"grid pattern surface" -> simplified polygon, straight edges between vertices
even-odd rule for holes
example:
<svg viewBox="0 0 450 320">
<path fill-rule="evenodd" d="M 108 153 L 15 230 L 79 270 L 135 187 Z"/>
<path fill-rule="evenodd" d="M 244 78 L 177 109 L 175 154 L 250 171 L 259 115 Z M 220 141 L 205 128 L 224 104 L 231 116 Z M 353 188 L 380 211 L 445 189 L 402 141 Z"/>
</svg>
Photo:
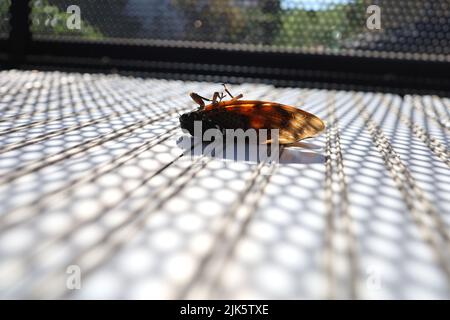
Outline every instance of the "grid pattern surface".
<svg viewBox="0 0 450 320">
<path fill-rule="evenodd" d="M 50 37 L 54 40 L 66 38 L 105 41 L 114 40 L 118 41 L 175 46 L 223 48 L 237 50 L 301 52 L 305 53 L 397 58 L 402 59 L 447 60 L 450 52 L 450 4 L 444 0 L 381 0 L 377 1 L 367 0 L 229 0 L 107 0 L 101 1 L 79 0 L 34 0 L 32 4 L 32 20 L 35 39 Z M 79 5 L 83 25 L 79 31 L 66 29 L 67 9 L 70 5 Z M 378 5 L 380 16 L 380 29 L 368 28 L 367 20 L 370 26 L 374 21 L 369 18 L 375 11 L 367 9 L 372 5 Z"/>
<path fill-rule="evenodd" d="M 327 120 L 327 131 L 319 137 L 304 143 L 303 148 L 285 148 L 280 162 L 267 168 L 271 174 L 262 174 L 263 164 L 202 154 L 190 156 L 184 146 L 177 114 L 194 108 L 187 92 L 195 91 L 206 96 L 219 88 L 218 84 L 76 73 L 17 71 L 0 72 L 0 298 L 410 298 L 450 298 L 450 210 L 450 156 L 449 152 L 450 100 L 433 96 L 399 96 L 388 94 L 284 88 L 258 84 L 232 85 L 233 92 L 242 92 L 246 98 L 268 100 L 299 106 Z M 67 266 L 78 265 L 82 271 L 82 289 L 67 290 Z"/>
</svg>

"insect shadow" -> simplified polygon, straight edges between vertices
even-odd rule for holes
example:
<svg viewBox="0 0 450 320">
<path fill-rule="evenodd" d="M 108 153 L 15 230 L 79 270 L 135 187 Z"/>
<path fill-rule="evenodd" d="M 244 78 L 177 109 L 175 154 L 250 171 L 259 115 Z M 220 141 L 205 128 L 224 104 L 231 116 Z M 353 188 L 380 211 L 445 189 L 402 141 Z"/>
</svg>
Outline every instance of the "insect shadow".
<svg viewBox="0 0 450 320">
<path fill-rule="evenodd" d="M 255 144 L 239 141 L 227 144 L 224 143 L 222 149 L 217 152 L 211 152 L 213 142 L 203 142 L 199 138 L 186 135 L 181 135 L 176 142 L 178 147 L 183 150 L 187 156 L 197 157 L 202 155 L 219 159 L 248 162 L 246 163 L 259 163 L 260 161 L 259 153 L 261 148 L 268 148 L 267 145 Z M 326 157 L 319 151 L 323 148 L 316 144 L 302 141 L 291 145 L 285 146 L 280 158 L 278 162 L 282 164 L 304 164 L 325 163 Z"/>
</svg>

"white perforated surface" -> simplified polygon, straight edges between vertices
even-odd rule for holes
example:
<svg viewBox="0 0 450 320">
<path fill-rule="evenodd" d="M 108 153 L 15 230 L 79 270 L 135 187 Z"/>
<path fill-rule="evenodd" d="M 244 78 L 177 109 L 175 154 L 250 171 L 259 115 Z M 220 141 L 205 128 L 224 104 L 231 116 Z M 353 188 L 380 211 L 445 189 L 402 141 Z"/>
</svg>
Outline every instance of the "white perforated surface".
<svg viewBox="0 0 450 320">
<path fill-rule="evenodd" d="M 0 77 L 0 297 L 7 298 L 325 298 L 450 298 L 450 155 L 449 151 L 450 99 L 429 96 L 414 96 L 285 88 L 254 84 L 233 85 L 232 90 L 250 99 L 270 100 L 298 106 L 325 119 L 328 125 L 326 134 L 306 142 L 305 148 L 285 148 L 280 163 L 269 168 L 273 175 L 261 174 L 261 164 L 202 155 L 191 158 L 181 144 L 177 113 L 194 109 L 187 92 L 194 91 L 207 96 L 221 87 L 217 84 L 101 75 L 49 72 L 3 71 Z M 67 290 L 67 269 L 70 265 L 81 266 L 81 290 Z"/>
</svg>

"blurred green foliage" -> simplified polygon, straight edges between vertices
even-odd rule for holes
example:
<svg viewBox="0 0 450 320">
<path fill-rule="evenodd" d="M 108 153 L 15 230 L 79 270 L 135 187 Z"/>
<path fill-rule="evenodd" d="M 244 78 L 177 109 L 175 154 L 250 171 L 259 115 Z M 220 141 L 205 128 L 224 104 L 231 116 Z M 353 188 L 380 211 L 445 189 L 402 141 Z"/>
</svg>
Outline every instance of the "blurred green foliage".
<svg viewBox="0 0 450 320">
<path fill-rule="evenodd" d="M 302 47 L 317 48 L 338 49 L 342 47 L 345 40 L 362 33 L 365 32 L 366 11 L 367 5 L 363 0 L 359 0 L 351 3 L 334 5 L 322 10 L 310 10 L 300 9 L 286 10 L 281 12 L 282 27 L 273 44 L 288 47 Z"/>
<path fill-rule="evenodd" d="M 345 40 L 365 31 L 365 25 L 367 1 L 363 0 L 356 0 L 346 3 L 337 2 L 333 5 L 316 10 L 309 10 L 301 8 L 289 9 L 282 9 L 280 0 L 239 1 L 229 0 L 212 0 L 206 2 L 202 0 L 171 0 L 173 7 L 181 12 L 185 19 L 186 40 L 223 42 L 232 43 L 240 43 L 260 45 L 273 45 L 282 47 L 303 48 L 318 48 L 337 49 L 343 46 Z"/>
<path fill-rule="evenodd" d="M 170 8 L 179 14 L 180 19 L 164 19 L 164 12 L 159 22 L 167 24 L 178 24 L 183 31 L 179 40 L 226 43 L 264 45 L 293 48 L 330 49 L 339 49 L 354 37 L 365 32 L 365 25 L 367 0 L 355 0 L 347 2 L 338 1 L 333 5 L 315 10 L 310 10 L 302 8 L 282 9 L 282 0 L 237 1 L 233 0 L 165 0 L 170 2 Z M 64 9 L 72 2 L 68 0 L 32 0 L 32 32 L 39 35 L 76 36 L 88 39 L 102 39 L 116 36 L 113 31 L 117 29 L 123 31 L 124 37 L 134 38 L 142 31 L 142 22 L 130 15 L 126 8 L 131 0 L 116 0 L 110 3 L 93 0 L 77 0 L 76 4 L 82 8 L 82 28 L 78 30 L 71 30 L 65 25 L 69 15 Z M 7 20 L 10 0 L 0 1 L 0 32 L 6 32 L 2 22 Z M 148 35 L 149 38 L 170 39 L 173 35 L 156 31 Z M 121 28 L 113 28 L 114 21 L 120 22 Z"/>
<path fill-rule="evenodd" d="M 31 31 L 36 34 L 43 35 L 56 35 L 60 36 L 71 35 L 80 36 L 86 39 L 100 39 L 104 36 L 97 28 L 82 19 L 80 29 L 69 29 L 65 23 L 71 14 L 66 12 L 54 5 L 52 5 L 46 0 L 36 0 L 32 2 L 31 23 Z"/>
<path fill-rule="evenodd" d="M 172 7 L 179 11 L 183 17 L 185 34 L 186 40 L 191 41 L 226 42 L 227 43 L 258 43 L 271 44 L 273 40 L 278 33 L 281 25 L 280 14 L 281 7 L 280 0 L 261 0 L 257 2 L 250 2 L 244 5 L 237 5 L 236 1 L 230 0 L 211 0 L 206 2 L 202 0 L 171 0 Z"/>
<path fill-rule="evenodd" d="M 128 0 L 47 0 L 49 4 L 58 7 L 61 11 L 71 5 L 78 5 L 82 12 L 82 19 L 86 25 L 95 26 L 95 30 L 105 38 L 118 36 L 126 38 L 127 37 L 134 38 L 141 28 L 141 21 L 127 11 L 127 6 L 130 1 Z M 37 2 L 41 0 L 33 0 Z M 163 0 L 155 0 L 159 2 Z"/>
<path fill-rule="evenodd" d="M 2 36 L 6 36 L 9 30 L 9 22 L 8 24 L 9 18 L 9 12 L 10 0 L 2 0 L 4 1 L 0 1 L 0 35 Z"/>
</svg>

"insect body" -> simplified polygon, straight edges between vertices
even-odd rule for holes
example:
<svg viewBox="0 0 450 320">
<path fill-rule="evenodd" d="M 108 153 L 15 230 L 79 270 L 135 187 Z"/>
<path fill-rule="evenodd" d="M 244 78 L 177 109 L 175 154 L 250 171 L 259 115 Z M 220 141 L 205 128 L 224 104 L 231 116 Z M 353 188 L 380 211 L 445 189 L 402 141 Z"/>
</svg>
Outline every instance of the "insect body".
<svg viewBox="0 0 450 320">
<path fill-rule="evenodd" d="M 180 126 L 194 136 L 194 123 L 201 120 L 203 132 L 209 129 L 220 129 L 224 134 L 226 129 L 241 129 L 245 130 L 252 129 L 279 129 L 279 135 L 278 140 L 280 144 L 291 144 L 303 139 L 315 136 L 325 129 L 325 124 L 321 119 L 312 114 L 292 106 L 272 102 L 268 102 L 256 100 L 240 100 L 243 94 L 233 97 L 225 85 L 224 85 L 226 93 L 232 98 L 226 101 L 221 101 L 226 95 L 224 94 L 214 93 L 213 98 L 209 99 L 202 97 L 194 92 L 190 94 L 191 98 L 200 106 L 198 109 L 180 116 Z M 209 101 L 212 103 L 205 105 L 205 101 Z M 270 138 L 264 143 L 270 143 Z"/>
</svg>

